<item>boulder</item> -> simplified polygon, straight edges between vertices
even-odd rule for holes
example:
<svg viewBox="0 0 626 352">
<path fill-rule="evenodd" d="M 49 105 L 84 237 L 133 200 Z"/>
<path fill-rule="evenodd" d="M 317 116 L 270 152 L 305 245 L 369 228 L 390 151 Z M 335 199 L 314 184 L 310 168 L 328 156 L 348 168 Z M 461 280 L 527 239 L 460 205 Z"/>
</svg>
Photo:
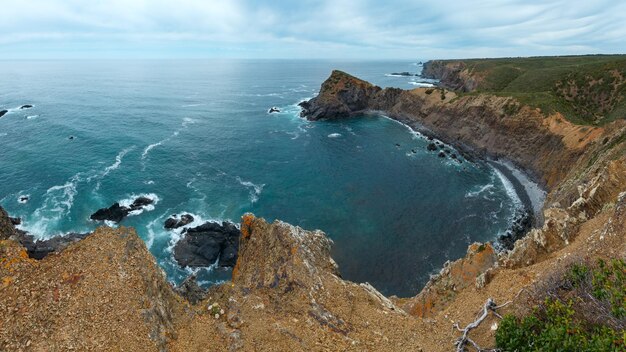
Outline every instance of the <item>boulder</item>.
<svg viewBox="0 0 626 352">
<path fill-rule="evenodd" d="M 446 156 L 446 155 L 442 150 L 440 153 L 439 151 L 438 157 L 443 158 L 447 157 Z"/>
<path fill-rule="evenodd" d="M 164 224 L 164 228 L 169 229 L 175 229 L 189 224 L 194 221 L 194 217 L 192 215 L 188 214 L 184 214 L 180 216 L 180 219 L 175 213 L 174 215 L 167 219 Z"/>
<path fill-rule="evenodd" d="M 19 108 L 22 109 L 28 109 L 33 107 L 33 105 L 27 104 L 23 105 Z"/>
<path fill-rule="evenodd" d="M 236 262 L 239 243 L 240 231 L 235 225 L 229 222 L 224 222 L 221 224 L 213 222 L 208 222 L 197 227 L 188 229 L 182 239 L 178 241 L 174 247 L 174 259 L 183 267 L 207 267 L 212 265 L 217 262 L 220 267 L 230 267 L 234 266 Z"/>
<path fill-rule="evenodd" d="M 8 114 L 8 110 L 0 110 L 0 117 L 4 116 L 7 112 Z"/>
<path fill-rule="evenodd" d="M 271 107 L 268 111 L 268 113 L 277 113 L 282 111 L 279 108 L 275 107 Z"/>
<path fill-rule="evenodd" d="M 427 147 L 427 150 L 430 151 L 436 151 L 438 149 L 436 144 L 434 143 L 429 143 Z"/>
<path fill-rule="evenodd" d="M 114 203 L 111 207 L 107 208 L 103 208 L 98 210 L 90 216 L 90 219 L 100 221 L 112 221 L 118 223 L 128 216 L 130 212 L 143 209 L 145 207 L 154 203 L 154 200 L 143 196 L 135 199 L 130 207 L 122 206 L 118 203 Z"/>
</svg>

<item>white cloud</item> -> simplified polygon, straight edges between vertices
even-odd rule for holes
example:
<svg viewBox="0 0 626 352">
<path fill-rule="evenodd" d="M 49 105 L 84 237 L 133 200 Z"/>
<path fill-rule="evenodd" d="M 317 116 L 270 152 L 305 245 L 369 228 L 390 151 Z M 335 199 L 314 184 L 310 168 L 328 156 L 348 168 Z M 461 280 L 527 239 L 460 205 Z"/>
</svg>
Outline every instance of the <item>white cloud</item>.
<svg viewBox="0 0 626 352">
<path fill-rule="evenodd" d="M 414 0 L 377 1 L 371 0 L 272 1 L 230 0 L 4 0 L 2 6 L 2 19 L 0 23 L 0 45 L 15 57 L 20 56 L 20 51 L 44 57 L 57 45 L 67 49 L 69 55 L 81 55 L 86 50 L 100 50 L 103 55 L 112 47 L 119 53 L 131 47 L 134 54 L 155 51 L 155 56 L 165 53 L 169 56 L 237 56 L 244 51 L 247 55 L 269 57 L 360 57 L 379 58 L 489 56 L 615 52 L 625 52 L 622 38 L 626 35 L 626 3 L 621 1 L 597 0 L 592 2 L 577 0 L 464 0 L 441 2 Z"/>
</svg>

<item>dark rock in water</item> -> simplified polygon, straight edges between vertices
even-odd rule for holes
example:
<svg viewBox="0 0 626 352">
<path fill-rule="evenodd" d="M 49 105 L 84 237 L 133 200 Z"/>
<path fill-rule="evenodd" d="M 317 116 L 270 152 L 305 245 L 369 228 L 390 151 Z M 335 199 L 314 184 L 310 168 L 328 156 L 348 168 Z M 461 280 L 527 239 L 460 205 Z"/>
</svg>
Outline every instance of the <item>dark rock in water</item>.
<svg viewBox="0 0 626 352">
<path fill-rule="evenodd" d="M 451 152 L 451 150 L 447 149 L 446 149 L 443 151 L 447 154 L 450 154 Z"/>
<path fill-rule="evenodd" d="M 0 117 L 4 116 L 7 112 L 8 114 L 8 110 L 0 110 Z"/>
<path fill-rule="evenodd" d="M 414 149 L 411 150 L 413 154 L 416 154 L 418 152 Z"/>
<path fill-rule="evenodd" d="M 26 248 L 29 257 L 39 260 L 42 259 L 51 253 L 61 251 L 71 244 L 87 237 L 91 233 L 71 233 L 45 240 L 41 240 L 37 241 L 32 235 L 23 232 L 19 239 L 20 244 Z"/>
<path fill-rule="evenodd" d="M 427 138 L 430 142 L 431 141 L 434 139 L 432 136 L 428 136 Z"/>
<path fill-rule="evenodd" d="M 427 147 L 427 150 L 430 151 L 436 151 L 437 149 L 437 147 L 435 143 L 429 143 Z"/>
<path fill-rule="evenodd" d="M 513 221 L 506 233 L 499 238 L 498 241 L 501 246 L 506 249 L 509 250 L 513 249 L 514 245 L 517 240 L 521 238 L 531 229 L 533 225 L 534 219 L 532 212 L 525 210 L 519 210 L 515 216 Z"/>
<path fill-rule="evenodd" d="M 443 152 L 439 152 L 438 157 L 443 158 L 447 157 L 445 156 L 447 155 Z"/>
<path fill-rule="evenodd" d="M 23 105 L 19 108 L 22 109 L 28 109 L 33 107 L 33 105 L 27 104 L 25 105 Z"/>
<path fill-rule="evenodd" d="M 398 76 L 417 76 L 409 72 L 400 72 L 398 73 L 391 73 L 391 75 Z"/>
<path fill-rule="evenodd" d="M 29 198 L 28 196 L 20 196 L 18 199 L 18 200 L 20 203 L 24 203 L 28 202 Z"/>
<path fill-rule="evenodd" d="M 130 211 L 129 208 L 120 206 L 120 204 L 116 202 L 111 207 L 107 208 L 103 208 L 98 210 L 89 217 L 93 220 L 104 221 L 108 220 L 110 221 L 119 222 L 127 216 Z"/>
<path fill-rule="evenodd" d="M 154 203 L 154 200 L 146 197 L 138 197 L 131 205 L 130 207 L 122 206 L 116 202 L 112 206 L 108 208 L 104 208 L 100 209 L 91 215 L 89 219 L 100 221 L 104 221 L 108 220 L 118 223 L 126 217 L 130 212 L 142 209 L 143 208 Z"/>
<path fill-rule="evenodd" d="M 438 145 L 440 149 L 444 149 L 445 147 L 445 145 L 443 144 L 438 144 Z"/>
<path fill-rule="evenodd" d="M 234 266 L 236 262 L 239 243 L 240 231 L 235 225 L 229 222 L 220 223 L 208 222 L 200 226 L 193 228 L 187 230 L 184 237 L 175 244 L 174 251 L 174 257 L 179 264 L 184 267 L 207 267 L 213 264 L 217 261 L 220 267 L 230 267 Z"/>
<path fill-rule="evenodd" d="M 15 228 L 16 225 L 21 223 L 21 219 L 9 217 L 5 210 L 0 206 L 0 240 L 12 239 L 19 242 L 23 246 L 25 247 L 28 254 L 31 258 L 37 259 L 41 259 L 50 253 L 60 251 L 72 243 L 84 238 L 89 235 L 88 233 L 82 234 L 72 233 L 46 240 L 38 241 L 31 235 L 21 230 Z"/>
<path fill-rule="evenodd" d="M 74 136 L 69 136 L 68 138 L 69 140 L 73 140 L 74 138 Z"/>
<path fill-rule="evenodd" d="M 174 215 L 166 220 L 164 224 L 164 228 L 169 229 L 174 229 L 187 225 L 192 222 L 194 221 L 194 219 L 192 215 L 188 214 L 184 214 L 179 218 L 175 215 Z"/>
<path fill-rule="evenodd" d="M 452 153 L 450 157 L 453 159 L 457 159 L 457 155 L 453 153 Z"/>
<path fill-rule="evenodd" d="M 191 275 L 186 279 L 177 287 L 175 289 L 176 292 L 192 304 L 196 304 L 206 298 L 208 294 L 208 290 L 201 287 L 197 284 L 196 275 Z"/>
<path fill-rule="evenodd" d="M 138 197 L 131 205 L 130 209 L 133 210 L 137 210 L 142 208 L 148 205 L 154 204 L 154 200 L 151 199 L 146 197 Z"/>
<path fill-rule="evenodd" d="M 395 144 L 396 147 L 400 147 L 400 144 L 396 143 Z"/>
<path fill-rule="evenodd" d="M 279 108 L 275 107 L 271 107 L 268 111 L 268 113 L 274 113 L 281 112 L 281 110 Z"/>
</svg>

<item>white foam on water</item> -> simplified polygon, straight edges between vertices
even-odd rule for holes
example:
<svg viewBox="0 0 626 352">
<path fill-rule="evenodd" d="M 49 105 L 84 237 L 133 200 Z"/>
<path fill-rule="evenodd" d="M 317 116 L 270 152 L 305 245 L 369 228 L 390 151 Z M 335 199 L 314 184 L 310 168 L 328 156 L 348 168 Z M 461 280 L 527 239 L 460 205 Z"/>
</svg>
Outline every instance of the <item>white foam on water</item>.
<svg viewBox="0 0 626 352">
<path fill-rule="evenodd" d="M 504 187 L 506 192 L 508 196 L 512 201 L 516 208 L 523 207 L 523 204 L 516 191 L 513 185 L 505 175 L 501 172 L 495 168 L 492 168 L 498 178 Z"/>
<path fill-rule="evenodd" d="M 130 207 L 135 200 L 140 197 L 144 197 L 153 200 L 153 203 L 145 206 L 139 209 L 129 212 L 128 216 L 135 216 L 145 212 L 153 211 L 155 209 L 155 205 L 161 200 L 155 193 L 143 193 L 138 195 L 132 194 L 126 198 L 119 201 L 120 206 L 126 207 Z"/>
<path fill-rule="evenodd" d="M 115 162 L 109 166 L 107 166 L 104 170 L 101 175 L 101 179 L 108 175 L 111 171 L 117 170 L 121 165 L 124 157 L 127 153 L 135 148 L 136 147 L 132 146 L 127 148 L 126 148 L 119 152 L 115 159 Z"/>
<path fill-rule="evenodd" d="M 193 107 L 204 106 L 207 104 L 203 103 L 197 103 L 193 104 L 189 104 L 183 105 L 180 107 Z"/>
<path fill-rule="evenodd" d="M 148 185 L 152 185 L 156 183 L 152 180 L 147 180 L 149 181 L 144 181 L 144 184 Z"/>
<path fill-rule="evenodd" d="M 151 144 L 144 148 L 141 156 L 141 160 L 145 160 L 148 156 L 151 150 L 157 147 L 162 145 L 170 140 L 175 137 L 179 135 L 182 130 L 187 128 L 191 124 L 196 123 L 196 120 L 188 117 L 184 117 L 181 124 L 181 128 L 175 131 L 169 136 L 155 143 Z M 144 167 L 145 170 L 145 164 Z"/>
<path fill-rule="evenodd" d="M 19 194 L 17 197 L 17 202 L 21 204 L 25 204 L 29 201 L 30 197 L 30 194 Z M 26 197 L 26 199 L 22 199 L 22 198 Z"/>
<path fill-rule="evenodd" d="M 435 87 L 435 84 L 423 82 L 409 81 L 408 83 L 419 88 L 430 88 Z"/>
<path fill-rule="evenodd" d="M 3 137 L 9 135 L 6 133 L 0 133 L 0 137 L 1 135 Z"/>
<path fill-rule="evenodd" d="M 251 203 L 255 203 L 257 202 L 265 184 L 258 185 L 251 182 L 242 180 L 238 175 L 236 178 L 239 183 L 249 189 Z"/>
<path fill-rule="evenodd" d="M 39 117 L 39 115 L 30 115 L 26 116 L 26 119 L 35 119 Z"/>
<path fill-rule="evenodd" d="M 333 133 L 331 134 L 330 134 L 326 137 L 331 138 L 338 138 L 343 136 L 339 133 Z"/>
<path fill-rule="evenodd" d="M 44 196 L 43 204 L 33 212 L 32 217 L 35 221 L 25 221 L 17 227 L 28 232 L 39 239 L 46 239 L 54 236 L 53 230 L 58 222 L 69 214 L 73 204 L 74 199 L 78 192 L 77 187 L 78 183 L 82 181 L 81 172 L 73 176 L 65 183 L 61 185 L 56 185 L 48 188 Z"/>
<path fill-rule="evenodd" d="M 477 197 L 483 193 L 494 189 L 495 187 L 495 185 L 491 183 L 489 183 L 489 184 L 481 186 L 480 187 L 478 190 L 474 191 L 468 191 L 465 196 L 465 198 L 470 198 Z"/>
</svg>

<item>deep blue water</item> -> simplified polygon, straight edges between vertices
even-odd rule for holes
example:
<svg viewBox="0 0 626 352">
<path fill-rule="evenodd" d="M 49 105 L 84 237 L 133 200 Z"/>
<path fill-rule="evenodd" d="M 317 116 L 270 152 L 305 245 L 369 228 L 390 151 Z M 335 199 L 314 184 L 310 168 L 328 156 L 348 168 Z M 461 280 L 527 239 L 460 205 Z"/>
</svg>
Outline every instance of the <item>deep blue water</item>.
<svg viewBox="0 0 626 352">
<path fill-rule="evenodd" d="M 269 220 L 280 219 L 307 229 L 322 229 L 335 241 L 333 255 L 344 278 L 359 282 L 369 282 L 386 294 L 413 295 L 446 260 L 461 257 L 471 242 L 491 240 L 506 229 L 518 200 L 494 170 L 486 165 L 466 162 L 461 164 L 426 151 L 427 139 L 384 117 L 363 117 L 340 122 L 308 122 L 299 118 L 297 102 L 313 96 L 332 69 L 338 68 L 383 86 L 415 87 L 412 77 L 388 77 L 385 73 L 420 70 L 412 62 L 251 61 L 158 61 L 0 61 L 0 109 L 12 109 L 0 121 L 0 204 L 14 216 L 23 217 L 23 228 L 41 238 L 72 232 L 89 231 L 99 225 L 87 218 L 97 209 L 142 194 L 154 194 L 160 199 L 153 209 L 125 219 L 121 224 L 135 227 L 172 281 L 179 282 L 191 272 L 180 268 L 172 259 L 171 248 L 179 234 L 163 230 L 163 222 L 172 213 L 191 212 L 201 221 L 210 219 L 238 221 L 243 212 L 252 212 Z M 206 283 L 229 279 L 230 270 L 202 269 L 199 276 Z M 281 114 L 267 114 L 268 107 L 281 107 Z M 20 195 L 31 196 L 25 205 L 17 202 Z M 27 110 L 14 109 L 26 103 L 35 107 Z"/>
</svg>

